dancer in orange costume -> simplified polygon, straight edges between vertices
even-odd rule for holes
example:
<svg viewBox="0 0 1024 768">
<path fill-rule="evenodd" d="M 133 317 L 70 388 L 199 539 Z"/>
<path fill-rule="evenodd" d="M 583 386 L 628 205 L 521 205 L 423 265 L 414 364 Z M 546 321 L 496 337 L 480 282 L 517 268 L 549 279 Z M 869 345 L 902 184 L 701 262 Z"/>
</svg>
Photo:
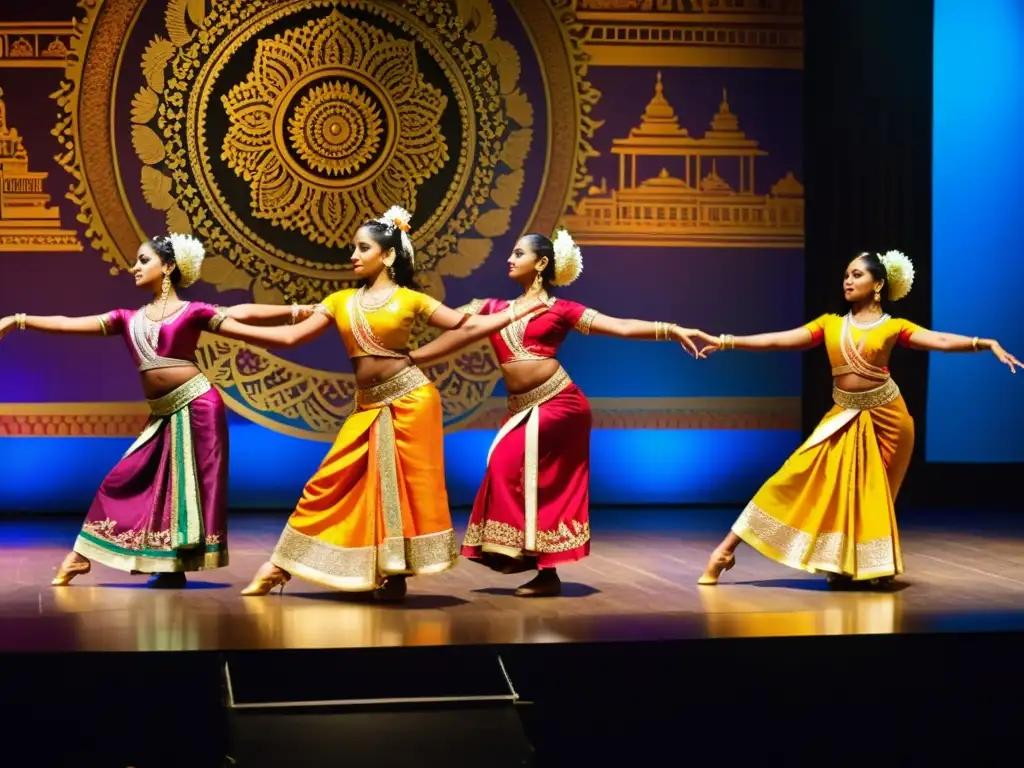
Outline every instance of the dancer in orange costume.
<svg viewBox="0 0 1024 768">
<path fill-rule="evenodd" d="M 442 404 L 438 390 L 409 359 L 407 345 L 416 318 L 456 334 L 456 350 L 546 307 L 537 301 L 517 313 L 471 318 L 414 289 L 414 251 L 409 235 L 409 213 L 394 207 L 380 219 L 365 223 L 354 237 L 353 269 L 364 285 L 329 295 L 306 321 L 288 328 L 255 328 L 227 320 L 220 328 L 224 335 L 261 345 L 293 347 L 315 338 L 333 325 L 341 336 L 354 366 L 357 388 L 354 412 L 347 418 L 317 472 L 311 477 L 271 556 L 242 594 L 261 596 L 297 576 L 341 591 L 372 591 L 381 599 L 401 599 L 406 594 L 406 576 L 439 573 L 457 563 L 458 547 L 450 516 L 444 476 Z"/>
<path fill-rule="evenodd" d="M 851 310 L 844 316 L 827 314 L 795 330 L 750 336 L 722 336 L 701 354 L 726 349 L 763 350 L 802 350 L 825 344 L 832 368 L 834 405 L 808 439 L 759 490 L 714 552 L 698 584 L 716 585 L 722 572 L 735 566 L 735 550 L 741 541 L 779 563 L 811 572 L 824 572 L 833 586 L 856 581 L 885 582 L 904 571 L 894 506 L 910 460 L 914 439 L 914 424 L 887 364 L 895 343 L 917 350 L 952 352 L 990 351 L 1013 372 L 1022 364 L 993 340 L 932 331 L 885 313 L 881 305 L 883 289 L 894 302 L 908 294 L 913 282 L 913 265 L 904 254 L 893 250 L 882 256 L 861 252 L 846 268 L 843 291 Z"/>
</svg>

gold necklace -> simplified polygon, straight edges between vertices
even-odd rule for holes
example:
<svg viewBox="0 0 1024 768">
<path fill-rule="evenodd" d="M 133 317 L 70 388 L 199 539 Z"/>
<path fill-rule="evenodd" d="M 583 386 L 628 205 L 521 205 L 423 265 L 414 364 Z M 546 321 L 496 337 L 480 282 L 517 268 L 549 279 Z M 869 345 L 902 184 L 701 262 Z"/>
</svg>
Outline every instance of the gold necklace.
<svg viewBox="0 0 1024 768">
<path fill-rule="evenodd" d="M 361 307 L 366 310 L 374 310 L 379 309 L 389 303 L 400 286 L 394 285 L 384 298 L 378 303 L 367 303 L 366 298 L 367 294 L 367 290 L 365 286 L 360 288 L 359 302 Z"/>
<path fill-rule="evenodd" d="M 552 301 L 550 296 L 543 290 L 536 294 L 536 299 L 542 303 L 549 305 Z M 509 303 L 514 306 L 518 301 L 526 301 L 531 297 L 528 291 L 512 301 Z"/>
<path fill-rule="evenodd" d="M 165 289 L 163 293 L 163 301 L 159 320 L 154 321 L 149 317 L 148 309 L 144 311 L 145 317 L 149 322 L 146 332 L 147 339 L 154 350 L 157 348 L 161 326 L 167 315 L 167 305 L 171 291 Z M 150 306 L 157 306 L 155 300 Z"/>
</svg>

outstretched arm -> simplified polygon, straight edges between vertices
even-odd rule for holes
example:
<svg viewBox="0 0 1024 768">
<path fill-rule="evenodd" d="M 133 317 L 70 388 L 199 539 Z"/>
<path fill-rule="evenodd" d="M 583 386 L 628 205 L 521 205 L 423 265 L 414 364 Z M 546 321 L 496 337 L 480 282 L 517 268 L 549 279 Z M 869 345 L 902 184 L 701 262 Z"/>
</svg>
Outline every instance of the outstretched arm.
<svg viewBox="0 0 1024 768">
<path fill-rule="evenodd" d="M 712 338 L 711 344 L 703 348 L 700 353 L 700 357 L 705 357 L 713 352 L 723 349 L 736 349 L 752 351 L 784 351 L 805 350 L 814 347 L 817 342 L 810 329 L 806 327 L 800 327 L 790 330 L 743 336 L 722 335 Z"/>
<path fill-rule="evenodd" d="M 710 345 L 715 343 L 715 338 L 697 329 L 681 327 L 677 325 L 658 321 L 650 321 L 612 317 L 598 313 L 593 315 L 587 332 L 637 340 L 652 340 L 656 341 L 671 340 L 679 342 L 691 355 L 698 356 L 698 351 L 694 339 L 698 340 Z"/>
<path fill-rule="evenodd" d="M 106 330 L 101 316 L 72 317 L 58 316 L 36 316 L 19 314 L 0 319 L 0 338 L 13 330 L 30 330 L 58 334 L 71 334 L 91 336 L 101 336 L 106 335 Z"/>
<path fill-rule="evenodd" d="M 331 324 L 330 318 L 320 312 L 316 312 L 307 319 L 297 324 L 271 327 L 262 327 L 244 324 L 229 315 L 220 325 L 216 332 L 220 335 L 260 346 L 266 348 L 292 348 L 313 340 L 321 335 Z"/>
<path fill-rule="evenodd" d="M 1017 368 L 1024 367 L 1014 356 L 1006 352 L 996 340 L 971 337 L 943 332 L 939 332 L 921 328 L 917 328 L 910 334 L 907 344 L 908 348 L 919 350 L 945 352 L 977 352 L 985 350 L 991 351 L 1001 363 L 1008 365 L 1014 374 Z"/>
<path fill-rule="evenodd" d="M 287 322 L 295 323 L 305 319 L 312 313 L 314 307 L 302 305 L 241 304 L 222 308 L 225 317 L 250 325 L 277 325 Z"/>
<path fill-rule="evenodd" d="M 525 307 L 514 314 L 509 311 L 486 315 L 473 315 L 460 312 L 444 305 L 438 306 L 427 322 L 432 326 L 447 330 L 441 336 L 409 353 L 409 357 L 415 365 L 429 364 L 492 334 L 498 332 L 515 320 L 537 312 L 547 310 L 546 305 L 539 301 Z"/>
</svg>

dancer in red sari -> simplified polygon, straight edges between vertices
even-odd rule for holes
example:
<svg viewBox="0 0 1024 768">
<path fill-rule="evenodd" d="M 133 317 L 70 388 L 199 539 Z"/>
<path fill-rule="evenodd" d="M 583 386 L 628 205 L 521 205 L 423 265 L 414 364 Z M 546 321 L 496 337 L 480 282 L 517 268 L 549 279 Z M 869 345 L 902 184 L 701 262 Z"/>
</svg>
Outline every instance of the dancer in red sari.
<svg viewBox="0 0 1024 768">
<path fill-rule="evenodd" d="M 499 299 L 476 300 L 460 310 L 476 314 L 515 314 L 519 308 L 539 299 L 548 307 L 545 312 L 517 320 L 489 337 L 500 363 L 508 394 L 508 414 L 489 451 L 485 476 L 474 503 L 461 554 L 505 574 L 537 569 L 537 576 L 514 593 L 522 597 L 556 596 L 562 587 L 555 567 L 587 557 L 590 546 L 589 499 L 589 442 L 592 418 L 588 401 L 554 356 L 571 330 L 638 339 L 677 341 L 696 356 L 696 347 L 691 338 L 711 339 L 706 334 L 667 323 L 608 317 L 577 303 L 548 295 L 549 286 L 568 286 L 582 271 L 582 255 L 566 231 L 560 231 L 554 242 L 540 234 L 529 234 L 520 239 L 508 261 L 510 277 L 523 287 L 523 296 L 511 301 Z M 409 354 L 417 364 L 430 362 L 450 352 L 461 331 L 453 330 Z"/>
</svg>

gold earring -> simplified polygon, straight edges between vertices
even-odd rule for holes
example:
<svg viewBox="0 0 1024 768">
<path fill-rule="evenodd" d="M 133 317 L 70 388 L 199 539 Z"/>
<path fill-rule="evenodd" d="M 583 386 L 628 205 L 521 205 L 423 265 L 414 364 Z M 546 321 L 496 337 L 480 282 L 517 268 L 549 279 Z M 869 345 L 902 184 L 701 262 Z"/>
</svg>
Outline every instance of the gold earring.
<svg viewBox="0 0 1024 768">
<path fill-rule="evenodd" d="M 165 273 L 162 282 L 161 299 L 166 300 L 169 294 L 171 286 L 171 282 L 170 275 Z"/>
<path fill-rule="evenodd" d="M 543 287 L 543 282 L 542 271 L 538 270 L 537 269 L 533 283 L 533 288 L 539 288 Z"/>
<path fill-rule="evenodd" d="M 395 280 L 395 271 L 393 265 L 385 265 L 386 269 L 389 278 L 393 283 Z"/>
<path fill-rule="evenodd" d="M 876 302 L 880 302 L 880 292 L 876 290 L 874 296 L 874 301 Z"/>
</svg>

